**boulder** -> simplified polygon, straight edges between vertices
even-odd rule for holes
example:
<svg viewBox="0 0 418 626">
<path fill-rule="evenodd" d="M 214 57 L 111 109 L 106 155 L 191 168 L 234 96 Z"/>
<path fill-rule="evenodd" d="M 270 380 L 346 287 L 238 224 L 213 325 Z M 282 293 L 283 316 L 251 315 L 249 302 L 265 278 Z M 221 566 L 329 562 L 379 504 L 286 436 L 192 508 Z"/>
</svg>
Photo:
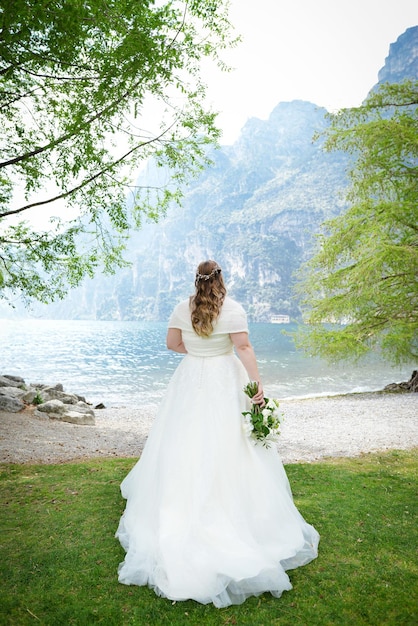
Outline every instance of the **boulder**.
<svg viewBox="0 0 418 626">
<path fill-rule="evenodd" d="M 59 400 L 65 404 L 75 404 L 79 401 L 78 397 L 74 394 L 68 394 L 63 391 L 56 388 L 56 387 L 44 387 L 43 389 L 39 389 L 39 393 L 45 402 L 55 399 Z"/>
<path fill-rule="evenodd" d="M 68 410 L 61 418 L 60 416 L 61 421 L 65 421 L 71 423 L 79 425 L 95 425 L 95 418 L 90 414 L 86 414 L 80 413 L 74 410 Z"/>
<path fill-rule="evenodd" d="M 81 425 L 95 425 L 94 411 L 81 395 L 65 393 L 61 383 L 50 385 L 36 383 L 26 386 L 23 378 L 17 376 L 3 375 L 0 379 L 0 410 L 14 412 L 21 411 L 27 405 L 38 405 L 33 414 L 39 418 L 48 419 L 55 419 Z"/>
<path fill-rule="evenodd" d="M 43 383 L 31 383 L 30 386 L 35 388 L 39 390 L 48 389 L 50 389 L 58 391 L 64 391 L 63 386 L 60 382 L 54 385 L 50 385 Z"/>
<path fill-rule="evenodd" d="M 0 410 L 8 412 L 16 413 L 22 410 L 25 406 L 22 400 L 11 396 L 0 394 Z"/>
<path fill-rule="evenodd" d="M 24 379 L 22 377 L 4 374 L 3 377 L 10 380 L 13 383 L 17 383 L 19 386 L 24 387 L 25 383 Z"/>
<path fill-rule="evenodd" d="M 24 381 L 22 382 L 15 380 L 12 377 L 5 375 L 1 376 L 0 377 L 0 388 L 3 387 L 8 387 L 6 388 L 15 387 L 21 387 L 24 383 Z"/>
<path fill-rule="evenodd" d="M 30 387 L 30 391 L 35 390 L 34 398 L 37 391 L 45 403 L 56 398 L 66 404 L 75 404 L 80 401 L 81 401 L 87 404 L 86 400 L 84 397 L 77 394 L 69 393 L 64 392 L 63 385 L 60 383 L 53 385 L 54 386 L 44 384 L 36 383 L 31 383 Z M 27 397 L 31 397 L 29 393 Z"/>
<path fill-rule="evenodd" d="M 2 395 L 17 398 L 22 398 L 22 400 L 26 392 L 22 389 L 18 387 L 6 387 L 2 386 L 4 387 L 0 387 L 0 395 Z"/>
<path fill-rule="evenodd" d="M 54 419 L 82 425 L 94 425 L 95 423 L 94 411 L 89 406 L 82 402 L 77 402 L 77 404 L 71 405 L 66 404 L 60 400 L 56 399 L 49 400 L 51 401 L 40 404 L 34 412 L 34 415 L 41 417 L 45 417 L 45 413 L 50 419 Z"/>
<path fill-rule="evenodd" d="M 39 391 L 37 389 L 31 388 L 28 391 L 24 392 L 24 394 L 21 398 L 25 403 L 30 404 L 35 404 L 35 399 L 38 395 Z"/>
</svg>

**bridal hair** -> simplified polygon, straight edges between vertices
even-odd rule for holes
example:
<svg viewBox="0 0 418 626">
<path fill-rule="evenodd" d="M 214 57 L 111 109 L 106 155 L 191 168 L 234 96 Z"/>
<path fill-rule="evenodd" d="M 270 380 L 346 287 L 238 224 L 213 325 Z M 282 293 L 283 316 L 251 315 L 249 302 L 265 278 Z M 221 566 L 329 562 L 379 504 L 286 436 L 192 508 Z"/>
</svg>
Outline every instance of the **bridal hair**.
<svg viewBox="0 0 418 626">
<path fill-rule="evenodd" d="M 195 295 L 191 297 L 190 301 L 191 309 L 191 319 L 193 328 L 198 335 L 208 337 L 212 333 L 214 323 L 219 315 L 226 295 L 226 290 L 219 265 L 214 260 L 208 260 L 199 264 L 195 278 L 195 284 L 196 290 Z"/>
</svg>

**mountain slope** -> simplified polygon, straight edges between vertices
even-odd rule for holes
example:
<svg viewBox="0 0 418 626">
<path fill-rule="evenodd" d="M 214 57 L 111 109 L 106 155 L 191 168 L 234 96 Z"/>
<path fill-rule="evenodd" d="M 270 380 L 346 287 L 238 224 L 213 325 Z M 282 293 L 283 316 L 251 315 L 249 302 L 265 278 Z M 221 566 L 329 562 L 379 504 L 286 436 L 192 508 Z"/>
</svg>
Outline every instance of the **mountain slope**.
<svg viewBox="0 0 418 626">
<path fill-rule="evenodd" d="M 70 294 L 66 300 L 46 308 L 35 306 L 35 314 L 47 317 L 103 319 L 143 319 L 166 320 L 176 302 L 192 292 L 195 269 L 200 260 L 214 257 L 222 266 L 230 294 L 238 299 L 246 307 L 251 321 L 269 321 L 272 314 L 283 313 L 297 318 L 299 310 L 292 298 L 293 274 L 303 260 L 308 258 L 321 223 L 329 217 L 340 214 L 345 209 L 344 192 L 347 185 L 346 169 L 348 164 L 347 155 L 339 153 L 323 153 L 320 140 L 312 142 L 313 135 L 325 129 L 327 112 L 308 101 L 279 102 L 266 121 L 253 118 L 246 123 L 237 142 L 232 146 L 224 147 L 213 155 L 214 165 L 206 170 L 187 190 L 182 207 L 173 207 L 165 219 L 158 224 L 145 224 L 142 230 L 132 235 L 128 253 L 133 266 L 110 278 L 98 276 Z M 379 82 L 394 82 L 418 76 L 418 26 L 407 30 L 390 47 L 389 54 L 378 76 Z"/>
</svg>

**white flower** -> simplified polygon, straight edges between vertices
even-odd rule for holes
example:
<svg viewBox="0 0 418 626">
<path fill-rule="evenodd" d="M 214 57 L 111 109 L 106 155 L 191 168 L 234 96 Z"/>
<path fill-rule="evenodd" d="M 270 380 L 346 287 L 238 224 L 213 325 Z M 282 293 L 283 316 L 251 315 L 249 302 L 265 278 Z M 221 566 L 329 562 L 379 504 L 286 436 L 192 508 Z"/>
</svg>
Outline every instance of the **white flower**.
<svg viewBox="0 0 418 626">
<path fill-rule="evenodd" d="M 253 439 L 256 444 L 260 443 L 268 448 L 270 442 L 277 441 L 277 437 L 279 433 L 280 421 L 280 414 L 278 411 L 279 403 L 277 399 L 273 398 L 269 399 L 265 398 L 265 404 L 263 408 L 253 405 L 250 411 L 242 412 L 244 419 L 242 423 L 243 430 L 248 437 Z M 250 383 L 243 389 L 246 395 L 252 398 L 256 392 L 258 387 L 256 383 Z"/>
<path fill-rule="evenodd" d="M 248 436 L 250 436 L 253 429 L 254 428 L 251 422 L 246 421 L 243 423 L 243 427 L 244 433 Z"/>
</svg>

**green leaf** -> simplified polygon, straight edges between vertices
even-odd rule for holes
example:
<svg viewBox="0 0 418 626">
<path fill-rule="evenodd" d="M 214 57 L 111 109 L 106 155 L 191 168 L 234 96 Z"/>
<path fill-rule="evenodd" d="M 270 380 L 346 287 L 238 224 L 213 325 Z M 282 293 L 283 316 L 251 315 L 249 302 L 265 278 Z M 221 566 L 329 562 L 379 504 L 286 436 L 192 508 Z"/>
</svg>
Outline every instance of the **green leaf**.
<svg viewBox="0 0 418 626">
<path fill-rule="evenodd" d="M 318 239 L 317 251 L 311 260 L 300 269 L 297 291 L 307 325 L 300 328 L 296 336 L 297 344 L 312 354 L 319 355 L 332 361 L 360 357 L 372 350 L 380 350 L 385 359 L 397 364 L 417 362 L 418 356 L 418 81 L 407 81 L 400 84 L 384 85 L 370 95 L 363 105 L 356 109 L 346 109 L 330 117 L 331 125 L 325 133 L 325 148 L 329 150 L 345 150 L 355 156 L 350 174 L 351 184 L 348 194 L 349 208 L 345 213 L 325 223 Z"/>
<path fill-rule="evenodd" d="M 221 0 L 142 2 L 115 0 L 109 3 L 93 0 L 88 3 L 69 0 L 52 4 L 44 0 L 5 0 L 1 6 L 2 27 L 0 43 L 1 99 L 0 120 L 2 131 L 0 138 L 0 222 L 13 225 L 0 230 L 2 284 L 0 296 L 7 299 L 13 293 L 47 302 L 63 296 L 67 290 L 102 267 L 108 273 L 121 266 L 124 241 L 131 228 L 139 228 L 145 216 L 157 221 L 172 203 L 180 203 L 184 186 L 208 161 L 208 145 L 216 146 L 219 136 L 214 114 L 205 103 L 206 88 L 200 77 L 200 63 L 205 56 L 221 67 L 220 53 L 234 43 L 227 11 L 228 3 Z M 157 190 L 137 186 L 135 182 L 140 169 L 150 158 L 171 172 L 166 186 Z M 28 220 L 36 224 L 39 207 L 63 216 L 78 215 L 77 226 L 65 217 L 49 231 L 42 232 L 28 226 Z M 146 107 L 159 111 L 159 120 L 151 122 L 144 116 Z M 22 226 L 16 225 L 16 218 L 23 218 Z"/>
</svg>

